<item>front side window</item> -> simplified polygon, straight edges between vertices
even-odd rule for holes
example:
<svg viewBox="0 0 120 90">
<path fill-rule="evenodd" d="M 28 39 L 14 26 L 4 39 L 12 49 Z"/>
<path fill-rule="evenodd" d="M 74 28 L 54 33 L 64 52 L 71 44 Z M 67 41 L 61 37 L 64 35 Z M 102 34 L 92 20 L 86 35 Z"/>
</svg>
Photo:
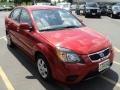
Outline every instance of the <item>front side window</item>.
<svg viewBox="0 0 120 90">
<path fill-rule="evenodd" d="M 61 9 L 51 9 L 47 10 L 49 9 L 45 9 L 43 10 L 36 10 L 32 11 L 33 16 L 36 23 L 36 27 L 37 26 L 39 31 L 53 29 L 57 29 L 69 27 L 79 27 L 83 25 L 78 21 L 80 20 L 78 20 L 70 13 L 65 10 Z"/>
<path fill-rule="evenodd" d="M 19 22 L 19 16 L 21 11 L 22 10 L 18 8 L 16 9 L 11 13 L 9 17 L 14 20 L 18 22 Z"/>
<path fill-rule="evenodd" d="M 20 23 L 26 23 L 31 24 L 30 16 L 29 16 L 28 12 L 24 9 L 23 9 L 20 16 Z"/>
</svg>

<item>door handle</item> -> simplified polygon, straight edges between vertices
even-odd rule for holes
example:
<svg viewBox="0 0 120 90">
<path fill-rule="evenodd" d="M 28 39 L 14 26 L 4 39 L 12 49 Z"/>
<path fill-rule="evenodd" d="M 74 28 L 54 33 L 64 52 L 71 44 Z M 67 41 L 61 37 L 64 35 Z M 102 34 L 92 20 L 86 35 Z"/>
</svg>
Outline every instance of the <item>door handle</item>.
<svg viewBox="0 0 120 90">
<path fill-rule="evenodd" d="M 19 26 L 16 31 L 19 32 L 20 31 Z"/>
<path fill-rule="evenodd" d="M 12 23 L 8 22 L 7 25 L 10 25 Z"/>
</svg>

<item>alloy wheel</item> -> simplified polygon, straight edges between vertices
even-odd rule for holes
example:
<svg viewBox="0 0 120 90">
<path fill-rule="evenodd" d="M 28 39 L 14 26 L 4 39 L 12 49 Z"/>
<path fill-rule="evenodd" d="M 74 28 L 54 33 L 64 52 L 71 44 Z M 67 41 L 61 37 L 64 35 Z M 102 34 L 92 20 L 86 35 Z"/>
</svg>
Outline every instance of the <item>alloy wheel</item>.
<svg viewBox="0 0 120 90">
<path fill-rule="evenodd" d="M 40 74 L 42 77 L 42 78 L 46 79 L 48 75 L 48 71 L 47 66 L 42 58 L 40 58 L 39 60 L 38 58 L 37 64 L 38 70 Z"/>
<path fill-rule="evenodd" d="M 11 46 L 12 44 L 11 39 L 9 34 L 5 35 L 7 36 L 7 42 L 8 46 Z"/>
</svg>

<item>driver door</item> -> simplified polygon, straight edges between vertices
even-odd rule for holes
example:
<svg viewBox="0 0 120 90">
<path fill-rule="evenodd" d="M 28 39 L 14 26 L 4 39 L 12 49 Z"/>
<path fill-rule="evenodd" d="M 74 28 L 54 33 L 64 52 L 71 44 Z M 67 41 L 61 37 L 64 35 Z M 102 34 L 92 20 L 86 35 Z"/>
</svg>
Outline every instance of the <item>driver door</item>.
<svg viewBox="0 0 120 90">
<path fill-rule="evenodd" d="M 22 47 L 25 51 L 31 55 L 32 55 L 32 50 L 35 42 L 35 38 L 33 37 L 34 33 L 34 30 L 30 29 L 32 30 L 19 30 L 18 33 L 20 38 L 20 42 L 21 42 L 23 46 Z M 32 21 L 28 12 L 26 9 L 22 9 L 20 17 L 20 23 L 28 23 L 32 28 Z"/>
</svg>

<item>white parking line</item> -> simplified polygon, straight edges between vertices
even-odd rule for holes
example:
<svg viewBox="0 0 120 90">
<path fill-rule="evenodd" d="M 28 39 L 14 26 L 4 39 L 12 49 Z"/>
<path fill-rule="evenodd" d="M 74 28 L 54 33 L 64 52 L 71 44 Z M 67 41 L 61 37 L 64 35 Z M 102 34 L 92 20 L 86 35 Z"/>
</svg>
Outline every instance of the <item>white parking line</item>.
<svg viewBox="0 0 120 90">
<path fill-rule="evenodd" d="M 120 53 L 120 49 L 119 49 L 116 47 L 114 47 L 114 50 L 119 53 Z"/>
<path fill-rule="evenodd" d="M 102 75 L 101 78 L 105 80 L 114 85 L 116 86 L 114 87 L 119 87 L 120 89 L 120 83 L 115 82 L 115 81 L 108 78 Z"/>
<path fill-rule="evenodd" d="M 6 38 L 6 36 L 4 36 L 0 38 L 0 40 Z"/>
<path fill-rule="evenodd" d="M 119 65 L 120 65 L 120 63 L 115 61 L 112 63 Z"/>
<path fill-rule="evenodd" d="M 1 67 L 0 68 L 0 75 L 6 86 L 8 90 L 15 90 L 11 83 L 7 77 L 7 76 Z"/>
<path fill-rule="evenodd" d="M 2 38 L 7 42 L 7 38 L 6 37 Z"/>
</svg>

